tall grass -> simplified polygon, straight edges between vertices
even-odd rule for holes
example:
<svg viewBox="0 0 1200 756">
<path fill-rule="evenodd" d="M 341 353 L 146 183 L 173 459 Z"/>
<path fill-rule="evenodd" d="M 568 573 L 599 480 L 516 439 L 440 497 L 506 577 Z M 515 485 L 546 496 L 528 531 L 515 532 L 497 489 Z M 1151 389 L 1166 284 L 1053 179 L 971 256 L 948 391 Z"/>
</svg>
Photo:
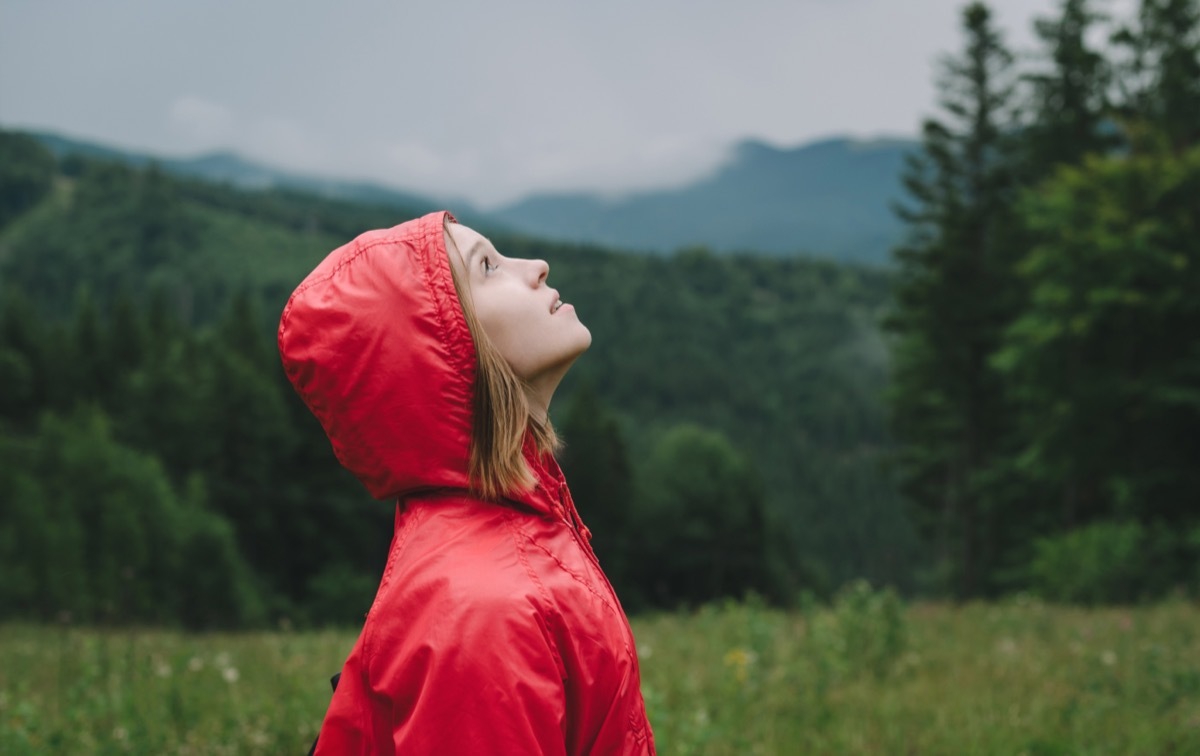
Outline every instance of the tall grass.
<svg viewBox="0 0 1200 756">
<path fill-rule="evenodd" d="M 784 614 L 753 606 L 707 608 L 692 616 L 662 616 L 639 622 L 645 691 L 663 754 L 829 753 L 874 754 L 1200 754 L 1200 608 L 1175 602 L 1135 609 L 1072 609 L 1015 599 L 1001 604 L 915 605 L 903 615 L 903 642 L 892 655 L 868 649 L 892 632 L 885 614 L 847 610 L 845 600 L 833 611 Z M 867 649 L 844 644 L 853 637 Z"/>
<path fill-rule="evenodd" d="M 954 607 L 932 603 L 902 607 L 894 597 L 859 586 L 844 592 L 835 605 L 782 613 L 753 601 L 640 618 L 633 623 L 642 658 L 643 688 L 661 754 L 779 754 L 812 753 L 922 754 L 1200 754 L 1200 608 L 1180 601 L 1133 609 L 1073 609 L 1022 600 Z M 304 752 L 314 737 L 329 697 L 327 677 L 338 669 L 356 634 L 352 631 L 188 635 L 172 631 L 0 625 L 0 754 L 86 753 L 275 754 Z"/>
</svg>

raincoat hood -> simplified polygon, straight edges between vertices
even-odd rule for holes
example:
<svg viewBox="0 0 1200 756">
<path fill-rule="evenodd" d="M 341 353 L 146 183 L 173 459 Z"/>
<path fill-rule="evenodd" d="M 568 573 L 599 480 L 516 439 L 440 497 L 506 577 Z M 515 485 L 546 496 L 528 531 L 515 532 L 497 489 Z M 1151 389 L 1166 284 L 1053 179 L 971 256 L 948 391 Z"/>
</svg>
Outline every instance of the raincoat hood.
<svg viewBox="0 0 1200 756">
<path fill-rule="evenodd" d="M 285 371 L 293 386 L 325 429 L 338 460 L 379 500 L 429 488 L 467 488 L 473 390 L 477 364 L 473 343 L 453 282 L 444 236 L 444 224 L 455 219 L 447 212 L 435 212 L 388 229 L 367 232 L 329 254 L 294 291 L 282 314 L 277 339 Z"/>
</svg>

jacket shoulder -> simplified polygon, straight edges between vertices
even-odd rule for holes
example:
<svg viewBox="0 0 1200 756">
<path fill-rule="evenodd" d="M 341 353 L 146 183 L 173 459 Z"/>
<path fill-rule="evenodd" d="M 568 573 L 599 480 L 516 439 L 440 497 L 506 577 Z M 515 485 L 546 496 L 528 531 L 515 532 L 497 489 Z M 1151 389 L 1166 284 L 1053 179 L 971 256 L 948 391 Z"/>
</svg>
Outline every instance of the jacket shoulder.
<svg viewBox="0 0 1200 756">
<path fill-rule="evenodd" d="M 528 543 L 521 536 L 518 520 L 523 514 L 467 497 L 415 504 L 402 515 L 378 592 L 367 618 L 368 654 L 376 648 L 418 644 L 429 638 L 454 638 L 463 645 L 504 632 L 542 635 L 540 642 L 551 642 L 550 619 L 554 601 L 530 560 Z"/>
</svg>

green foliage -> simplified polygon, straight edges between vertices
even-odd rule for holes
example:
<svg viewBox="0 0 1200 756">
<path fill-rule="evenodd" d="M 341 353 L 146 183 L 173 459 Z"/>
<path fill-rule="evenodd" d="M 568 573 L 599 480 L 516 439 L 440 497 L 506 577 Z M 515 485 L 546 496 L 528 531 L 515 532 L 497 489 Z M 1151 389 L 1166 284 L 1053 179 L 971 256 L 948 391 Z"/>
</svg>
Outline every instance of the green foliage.
<svg viewBox="0 0 1200 756">
<path fill-rule="evenodd" d="M 905 583 L 916 553 L 915 537 L 883 461 L 888 442 L 879 397 L 886 377 L 886 350 L 876 324 L 887 297 L 890 278 L 885 272 L 798 259 L 773 260 L 750 256 L 727 258 L 693 248 L 670 258 L 624 256 L 589 248 L 557 247 L 496 234 L 493 241 L 509 255 L 543 257 L 550 262 L 553 285 L 568 295 L 594 336 L 593 345 L 565 379 L 552 412 L 561 425 L 558 405 L 570 409 L 572 395 L 582 383 L 593 386 L 599 400 L 618 416 L 632 460 L 645 462 L 660 434 L 676 424 L 693 423 L 722 432 L 739 451 L 753 459 L 763 482 L 767 510 L 778 515 L 772 535 L 780 580 L 795 583 L 786 595 L 812 582 L 806 576 L 825 571 L 834 585 L 861 574 L 879 582 Z"/>
<path fill-rule="evenodd" d="M 188 481 L 178 523 L 180 546 L 177 563 L 178 573 L 171 583 L 180 598 L 176 617 L 189 629 L 258 626 L 266 619 L 266 609 L 256 578 L 239 549 L 236 534 L 228 521 L 208 508 L 208 498 L 202 478 L 194 474 Z"/>
<path fill-rule="evenodd" d="M 1034 481 L 1030 495 L 1056 507 L 1063 527 L 1101 516 L 1159 518 L 1178 524 L 1194 518 L 1194 505 L 1200 494 L 1200 473 L 1194 463 L 1200 451 L 1200 289 L 1200 148 L 1178 158 L 1167 155 L 1139 155 L 1124 159 L 1090 159 L 1081 166 L 1062 170 L 1022 203 L 1024 220 L 1039 239 L 1019 269 L 1031 291 L 1030 305 L 1011 326 L 994 360 L 1023 409 L 1017 417 L 1024 446 L 1018 462 L 1021 475 Z"/>
<path fill-rule="evenodd" d="M 1173 578 L 1186 577 L 1172 574 L 1174 565 L 1178 564 L 1183 545 L 1175 534 L 1163 526 L 1145 527 L 1135 520 L 1125 521 L 1100 521 L 1061 535 L 1040 538 L 1033 543 L 1033 556 L 1027 569 L 1030 588 L 1047 600 L 1092 605 L 1104 603 L 1128 603 L 1161 597 L 1176 586 Z M 1193 562 L 1197 552 L 1193 551 L 1189 561 Z"/>
<path fill-rule="evenodd" d="M 178 618 L 190 626 L 237 625 L 257 620 L 251 577 L 235 547 L 227 524 L 206 510 L 201 486 L 193 484 L 182 501 L 175 493 L 156 458 L 119 444 L 113 437 L 109 419 L 99 410 L 82 410 L 67 418 L 44 414 L 35 435 L 25 443 L 10 441 L 5 446 L 5 472 L 0 484 L 12 497 L 0 517 L 0 559 L 16 579 L 3 581 L 3 616 L 48 619 L 61 616 L 83 621 L 174 621 Z"/>
<path fill-rule="evenodd" d="M 640 585 L 651 591 L 651 600 L 660 605 L 681 602 L 699 603 L 753 589 L 768 590 L 764 499 L 760 480 L 752 464 L 719 433 L 694 426 L 679 426 L 665 433 L 655 447 L 642 472 L 643 489 L 633 526 L 638 541 L 633 569 Z"/>
<path fill-rule="evenodd" d="M 895 308 L 886 325 L 896 335 L 890 401 L 893 428 L 900 443 L 894 461 L 904 493 L 922 510 L 919 520 L 936 549 L 935 560 L 956 566 L 956 593 L 970 596 L 984 589 L 1003 532 L 997 525 L 1002 502 L 981 479 L 988 468 L 1004 451 L 1008 410 L 1001 383 L 986 364 L 1006 322 L 1019 308 L 1021 297 L 1010 266 L 1022 249 L 1014 236 L 1010 201 L 1015 189 L 1013 128 L 1015 124 L 1013 57 L 1002 40 L 984 3 L 971 3 L 962 13 L 962 27 L 967 40 L 960 55 L 945 61 L 939 87 L 944 120 L 928 119 L 923 125 L 923 152 L 910 160 L 904 179 L 912 204 L 896 209 L 911 226 L 910 240 L 895 251 L 900 267 Z"/>
<path fill-rule="evenodd" d="M 603 565 L 606 574 L 628 607 L 636 589 L 628 580 L 633 554 L 631 512 L 634 507 L 635 489 L 626 444 L 615 417 L 600 402 L 590 384 L 584 383 L 575 393 L 560 430 L 567 444 L 559 455 L 560 463 L 570 485 L 577 508 L 593 534 L 592 545 Z"/>
<path fill-rule="evenodd" d="M 845 675 L 871 674 L 878 679 L 887 678 L 905 650 L 906 636 L 903 604 L 895 591 L 889 588 L 874 590 L 866 580 L 856 580 L 838 590 L 829 613 L 815 613 L 809 608 L 811 639 L 820 649 L 819 653 L 836 666 L 838 673 Z"/>
<path fill-rule="evenodd" d="M 304 609 L 310 624 L 318 626 L 327 625 L 346 627 L 361 623 L 371 603 L 379 581 L 377 576 L 361 571 L 357 571 L 343 563 L 334 563 L 315 575 L 309 582 Z"/>
<path fill-rule="evenodd" d="M 0 230 L 42 200 L 51 189 L 56 171 L 53 155 L 32 138 L 22 134 L 0 131 Z"/>
<path fill-rule="evenodd" d="M 1122 26 L 1108 49 L 1094 47 L 1096 27 L 1107 20 L 1086 0 L 1063 0 L 1057 18 L 1039 20 L 1035 30 L 1045 50 L 1020 99 L 1025 121 L 995 128 L 1013 95 L 989 74 L 988 60 L 1005 69 L 1010 61 L 987 30 L 988 10 L 978 3 L 965 10 L 966 50 L 941 83 L 944 106 L 959 128 L 928 121 L 924 149 L 905 178 L 915 206 L 901 209 L 913 236 L 897 253 L 901 267 L 896 311 L 888 323 L 897 335 L 890 405 L 900 447 L 895 460 L 903 489 L 916 506 L 919 524 L 935 546 L 934 567 L 924 573 L 931 583 L 954 581 L 959 595 L 974 596 L 1019 586 L 1025 578 L 1030 544 L 1103 519 L 1192 528 L 1200 489 L 1194 461 L 1200 454 L 1199 278 L 1200 163 L 1196 153 L 1200 107 L 1200 7 L 1192 0 L 1145 0 L 1134 23 Z M 1039 585 L 1053 584 L 1047 545 L 1040 556 Z M 1097 588 L 1086 595 L 1128 596 L 1126 590 Z M 1177 551 L 1168 570 L 1175 580 L 1183 570 Z M 1053 589 L 1053 595 L 1076 595 L 1076 589 Z"/>
</svg>

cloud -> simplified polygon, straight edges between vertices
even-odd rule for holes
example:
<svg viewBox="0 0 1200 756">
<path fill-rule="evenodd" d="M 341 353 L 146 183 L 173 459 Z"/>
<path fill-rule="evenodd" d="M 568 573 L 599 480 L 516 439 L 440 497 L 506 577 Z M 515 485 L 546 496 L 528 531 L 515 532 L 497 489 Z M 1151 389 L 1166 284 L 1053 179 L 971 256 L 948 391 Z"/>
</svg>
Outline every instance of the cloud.
<svg viewBox="0 0 1200 756">
<path fill-rule="evenodd" d="M 231 149 L 254 159 L 295 170 L 336 170 L 336 164 L 327 163 L 328 152 L 299 120 L 268 114 L 243 113 L 239 115 L 223 104 L 193 95 L 184 95 L 174 99 L 168 109 L 168 119 L 172 129 L 180 140 L 179 149 L 192 150 Z"/>
<path fill-rule="evenodd" d="M 300 122 L 294 119 L 271 115 L 253 118 L 248 124 L 244 135 L 234 144 L 238 149 L 270 163 L 307 171 L 331 169 L 326 150 L 319 139 Z"/>
<path fill-rule="evenodd" d="M 462 161 L 455 161 L 452 157 L 441 154 L 425 143 L 414 140 L 390 142 L 383 147 L 382 152 L 389 170 L 393 170 L 409 178 L 423 181 L 440 179 L 467 180 L 475 177 L 462 172 Z M 455 171 L 454 162 L 460 163 Z"/>
<path fill-rule="evenodd" d="M 233 134 L 235 119 L 230 109 L 218 103 L 193 95 L 185 95 L 175 99 L 169 107 L 168 116 L 172 129 L 189 140 L 204 146 L 211 146 L 225 141 Z"/>
<path fill-rule="evenodd" d="M 467 197 L 485 209 L 499 206 L 531 192 L 566 191 L 594 191 L 602 193 L 621 193 L 644 188 L 659 188 L 691 180 L 713 168 L 726 153 L 721 147 L 685 138 L 651 140 L 632 149 L 612 144 L 591 152 L 566 145 L 536 149 L 523 145 L 512 151 L 439 145 L 432 140 L 414 139 L 388 140 L 354 150 L 354 157 L 346 160 L 338 173 L 344 175 L 346 171 L 409 190 L 442 197 Z"/>
</svg>

